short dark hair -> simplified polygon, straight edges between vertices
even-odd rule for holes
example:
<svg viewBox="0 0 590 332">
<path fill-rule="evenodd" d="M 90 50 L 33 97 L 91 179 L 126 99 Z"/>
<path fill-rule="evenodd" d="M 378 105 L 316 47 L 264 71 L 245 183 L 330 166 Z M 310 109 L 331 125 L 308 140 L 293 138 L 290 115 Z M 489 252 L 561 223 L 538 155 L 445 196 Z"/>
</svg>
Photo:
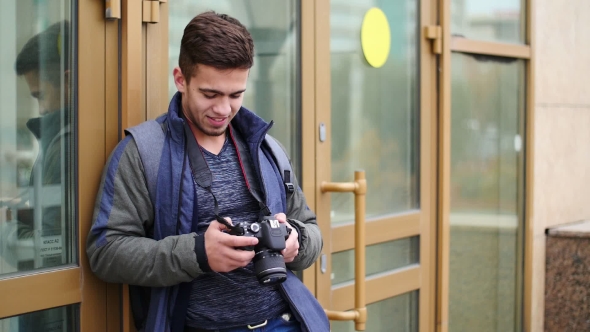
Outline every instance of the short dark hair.
<svg viewBox="0 0 590 332">
<path fill-rule="evenodd" d="M 29 39 L 25 45 L 18 54 L 15 65 L 16 72 L 18 76 L 34 71 L 39 73 L 40 79 L 51 81 L 56 83 L 60 81 L 61 74 L 70 67 L 69 58 L 70 26 L 68 21 L 62 21 L 53 24 L 42 32 Z"/>
<path fill-rule="evenodd" d="M 181 43 L 179 59 L 179 66 L 185 78 L 189 83 L 197 64 L 211 66 L 218 69 L 250 69 L 253 64 L 254 43 L 250 33 L 237 19 L 225 14 L 219 14 L 212 11 L 208 11 L 198 15 L 191 20 L 185 28 Z"/>
</svg>

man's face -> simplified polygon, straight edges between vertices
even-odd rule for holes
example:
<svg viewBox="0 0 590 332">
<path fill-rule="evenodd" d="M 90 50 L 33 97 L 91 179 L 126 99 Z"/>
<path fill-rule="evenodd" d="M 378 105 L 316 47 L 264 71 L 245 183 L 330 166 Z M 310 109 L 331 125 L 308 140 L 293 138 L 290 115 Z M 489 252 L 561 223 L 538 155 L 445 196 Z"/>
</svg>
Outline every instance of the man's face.
<svg viewBox="0 0 590 332">
<path fill-rule="evenodd" d="M 182 105 L 185 116 L 193 123 L 198 131 L 196 136 L 219 136 L 224 134 L 230 122 L 237 113 L 241 107 L 248 77 L 249 69 L 235 69 L 219 70 L 213 67 L 198 64 L 188 85 L 182 73 L 178 67 L 173 70 L 175 83 L 182 96 Z"/>
<path fill-rule="evenodd" d="M 39 107 L 39 114 L 44 115 L 63 108 L 62 101 L 62 92 L 60 86 L 57 86 L 53 83 L 47 80 L 40 80 L 38 71 L 30 71 L 23 75 L 26 81 L 32 96 L 38 101 Z M 65 94 L 63 95 L 67 96 L 67 91 L 68 87 L 66 82 L 64 86 Z"/>
</svg>

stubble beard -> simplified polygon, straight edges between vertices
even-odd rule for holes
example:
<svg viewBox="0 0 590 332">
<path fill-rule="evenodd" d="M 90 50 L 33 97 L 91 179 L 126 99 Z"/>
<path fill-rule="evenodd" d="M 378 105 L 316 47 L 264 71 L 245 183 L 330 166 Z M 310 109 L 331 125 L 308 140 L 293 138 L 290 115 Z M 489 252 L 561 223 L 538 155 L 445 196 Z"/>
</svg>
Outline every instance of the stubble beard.
<svg viewBox="0 0 590 332">
<path fill-rule="evenodd" d="M 202 126 L 198 121 L 194 121 L 195 126 L 203 133 L 208 136 L 214 137 L 218 137 L 219 136 L 224 135 L 227 129 L 227 125 L 221 128 L 213 129 L 207 129 Z"/>
</svg>

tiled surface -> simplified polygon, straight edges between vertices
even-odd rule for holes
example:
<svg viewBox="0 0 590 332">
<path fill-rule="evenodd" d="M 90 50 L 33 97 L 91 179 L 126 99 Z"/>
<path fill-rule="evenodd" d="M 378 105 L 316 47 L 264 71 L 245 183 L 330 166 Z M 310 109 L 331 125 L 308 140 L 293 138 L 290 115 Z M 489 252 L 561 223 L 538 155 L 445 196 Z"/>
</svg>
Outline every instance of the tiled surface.
<svg viewBox="0 0 590 332">
<path fill-rule="evenodd" d="M 590 218 L 590 157 L 590 107 L 575 108 L 571 107 L 557 107 L 537 105 L 535 109 L 534 174 L 534 187 L 532 224 L 534 229 L 533 254 L 532 262 L 533 266 L 531 292 L 531 331 L 544 331 L 545 299 L 545 237 L 544 230 L 549 227 L 582 220 Z"/>
<path fill-rule="evenodd" d="M 535 110 L 534 175 L 534 205 L 535 227 L 546 228 L 565 223 L 578 221 L 590 218 L 590 112 L 590 108 L 571 108 L 545 107 L 537 106 Z"/>
<path fill-rule="evenodd" d="M 535 60 L 536 77 L 535 90 L 537 104 L 583 105 L 590 106 L 590 76 L 580 73 L 590 73 L 590 29 L 587 22 L 590 17 L 590 1 L 582 0 L 557 1 L 553 0 L 535 0 Z"/>
<path fill-rule="evenodd" d="M 533 212 L 531 218 L 534 233 L 532 258 L 531 331 L 544 331 L 545 302 L 546 262 L 545 228 L 590 218 L 590 76 L 582 73 L 590 73 L 590 29 L 588 23 L 590 16 L 590 1 L 584 0 L 556 1 L 552 0 L 534 0 L 534 20 L 535 46 L 534 50 L 535 76 L 535 94 L 534 189 Z M 550 303 L 546 310 L 551 311 L 553 307 Z M 571 331 L 590 330 L 584 329 L 571 329 Z M 548 325 L 549 332 L 554 325 Z"/>
</svg>

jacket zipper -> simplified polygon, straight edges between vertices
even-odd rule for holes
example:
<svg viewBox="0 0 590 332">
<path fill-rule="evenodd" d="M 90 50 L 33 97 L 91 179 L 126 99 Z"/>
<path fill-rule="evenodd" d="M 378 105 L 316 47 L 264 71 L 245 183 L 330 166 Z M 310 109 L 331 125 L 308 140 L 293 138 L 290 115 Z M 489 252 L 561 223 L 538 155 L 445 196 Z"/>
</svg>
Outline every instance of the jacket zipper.
<svg viewBox="0 0 590 332">
<path fill-rule="evenodd" d="M 186 164 L 186 158 L 183 154 L 183 163 L 180 182 L 179 191 L 180 189 L 179 196 L 178 206 L 177 213 L 177 220 L 176 231 L 176 235 L 180 235 L 180 231 L 181 215 L 181 207 L 182 197 L 183 191 L 182 193 L 183 187 L 183 178 L 185 170 Z"/>
</svg>

